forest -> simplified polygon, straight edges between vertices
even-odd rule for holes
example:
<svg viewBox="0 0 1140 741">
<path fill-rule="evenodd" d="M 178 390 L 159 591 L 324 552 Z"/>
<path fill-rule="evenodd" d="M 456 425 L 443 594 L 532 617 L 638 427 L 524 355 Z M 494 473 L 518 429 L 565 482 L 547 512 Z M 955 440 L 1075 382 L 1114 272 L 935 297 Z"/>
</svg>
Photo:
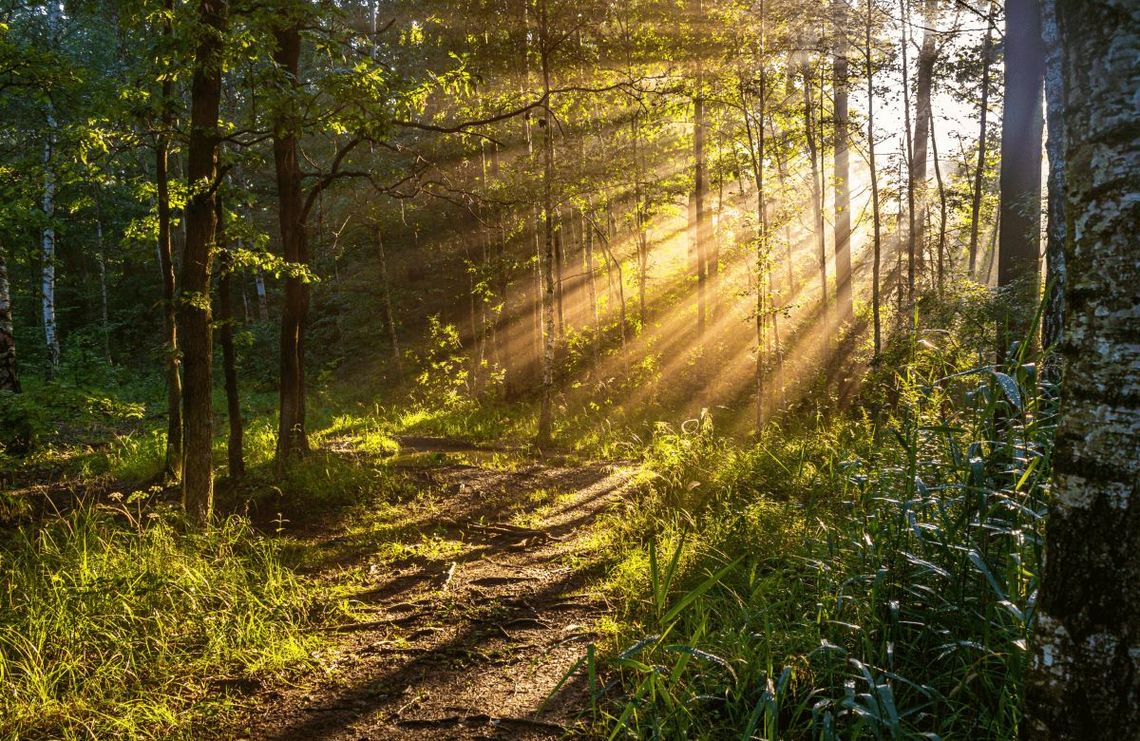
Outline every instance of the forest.
<svg viewBox="0 0 1140 741">
<path fill-rule="evenodd" d="M 0 739 L 1132 739 L 1140 734 L 1140 16 L 1133 0 L 0 0 Z"/>
</svg>

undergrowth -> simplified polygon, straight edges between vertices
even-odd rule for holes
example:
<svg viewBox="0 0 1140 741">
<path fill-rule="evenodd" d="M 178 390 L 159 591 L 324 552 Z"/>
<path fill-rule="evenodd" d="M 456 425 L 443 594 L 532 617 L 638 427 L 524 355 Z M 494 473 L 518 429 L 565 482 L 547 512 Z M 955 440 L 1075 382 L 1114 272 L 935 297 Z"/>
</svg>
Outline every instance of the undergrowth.
<svg viewBox="0 0 1140 741">
<path fill-rule="evenodd" d="M 236 700 L 232 693 L 253 688 L 263 679 L 308 666 L 319 643 L 305 631 L 322 618 L 320 591 L 284 566 L 277 544 L 252 532 L 244 519 L 232 517 L 203 533 L 184 532 L 174 514 L 148 506 L 138 497 L 112 497 L 113 505 L 80 505 L 65 515 L 6 532 L 0 538 L 0 687 L 0 738 L 189 738 L 226 717 Z"/>
<path fill-rule="evenodd" d="M 591 675 L 608 672 L 609 691 L 594 683 L 594 726 L 609 738 L 1016 738 L 1021 688 L 1041 557 L 1054 412 L 1039 393 L 1033 366 L 1016 359 L 1003 368 L 978 364 L 973 343 L 960 343 L 961 332 L 934 330 L 891 349 L 891 358 L 866 380 L 863 412 L 800 429 L 769 427 L 756 445 L 735 444 L 717 435 L 706 418 L 677 429 L 662 426 L 647 447 L 639 496 L 608 525 L 616 564 L 605 586 L 625 611 L 599 665 L 590 651 Z"/>
</svg>

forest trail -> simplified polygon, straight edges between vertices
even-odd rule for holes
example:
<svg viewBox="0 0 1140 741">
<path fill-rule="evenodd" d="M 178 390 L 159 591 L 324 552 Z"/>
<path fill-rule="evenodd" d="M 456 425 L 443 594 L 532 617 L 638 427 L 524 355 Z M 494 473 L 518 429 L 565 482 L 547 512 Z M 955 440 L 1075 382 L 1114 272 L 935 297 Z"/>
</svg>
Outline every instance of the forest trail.
<svg viewBox="0 0 1140 741">
<path fill-rule="evenodd" d="M 252 698 L 256 704 L 245 725 L 246 738 L 263 740 L 468 739 L 541 739 L 562 737 L 587 703 L 584 672 L 579 672 L 551 695 L 596 637 L 593 624 L 606 608 L 587 588 L 598 572 L 588 550 L 592 522 L 620 499 L 634 471 L 632 466 L 609 463 L 566 465 L 531 460 L 507 467 L 467 463 L 408 468 L 409 474 L 428 494 L 399 536 L 402 542 L 436 545 L 417 548 L 413 557 L 369 564 L 368 547 L 336 569 L 362 568 L 368 584 L 354 595 L 367 619 L 337 628 L 334 646 L 321 660 L 322 667 L 299 686 Z M 401 439 L 402 450 L 422 454 L 457 453 L 465 448 L 451 440 Z M 325 533 L 331 548 L 350 536 Z M 372 535 L 378 547 L 388 534 Z"/>
</svg>

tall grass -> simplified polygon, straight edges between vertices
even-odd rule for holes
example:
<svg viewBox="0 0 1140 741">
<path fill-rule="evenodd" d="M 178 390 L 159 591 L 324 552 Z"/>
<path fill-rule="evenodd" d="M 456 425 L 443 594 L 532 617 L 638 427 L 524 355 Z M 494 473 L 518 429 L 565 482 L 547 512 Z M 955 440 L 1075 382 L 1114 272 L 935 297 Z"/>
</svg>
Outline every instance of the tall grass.
<svg viewBox="0 0 1140 741">
<path fill-rule="evenodd" d="M 244 520 L 235 517 L 204 533 L 184 533 L 171 515 L 149 510 L 141 501 L 129 498 L 112 507 L 83 505 L 65 515 L 0 535 L 0 700 L 0 738 L 186 738 L 199 734 L 231 706 L 230 689 L 253 686 L 261 679 L 310 663 L 315 641 L 303 632 L 320 615 L 315 590 L 283 566 L 275 544 L 252 533 Z"/>
<path fill-rule="evenodd" d="M 628 609 L 606 665 L 616 683 L 594 717 L 612 738 L 1011 738 L 1017 736 L 1021 685 L 1040 563 L 1053 416 L 1039 398 L 1032 365 L 967 366 L 972 353 L 937 331 L 897 350 L 896 374 L 881 370 L 868 387 L 892 399 L 890 409 L 796 431 L 772 430 L 752 448 L 726 443 L 701 423 L 682 430 L 662 429 L 648 449 L 641 499 L 615 520 L 621 557 L 608 586 Z M 658 552 L 671 553 L 667 570 L 660 567 Z"/>
</svg>

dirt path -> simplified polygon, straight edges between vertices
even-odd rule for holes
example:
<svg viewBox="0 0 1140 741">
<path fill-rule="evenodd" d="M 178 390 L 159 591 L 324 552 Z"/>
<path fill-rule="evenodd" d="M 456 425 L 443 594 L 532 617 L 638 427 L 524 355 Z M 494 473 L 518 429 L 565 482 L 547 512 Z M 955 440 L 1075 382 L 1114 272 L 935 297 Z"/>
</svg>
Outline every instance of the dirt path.
<svg viewBox="0 0 1140 741">
<path fill-rule="evenodd" d="M 446 465 L 414 471 L 413 475 L 433 494 L 401 535 L 403 541 L 435 544 L 410 557 L 384 562 L 359 561 L 352 566 L 366 569 L 368 584 L 355 598 L 366 605 L 367 619 L 339 629 L 335 648 L 322 660 L 325 670 L 309 685 L 274 694 L 252 714 L 247 730 L 251 739 L 352 739 L 556 739 L 572 728 L 587 699 L 581 671 L 550 698 L 550 694 L 595 638 L 592 625 L 605 608 L 585 590 L 592 576 L 588 548 L 591 522 L 618 500 L 631 475 L 631 468 L 610 464 L 566 466 L 529 462 L 508 470 L 478 465 Z M 415 440 L 417 450 L 431 450 L 431 441 Z M 438 449 L 455 452 L 450 443 Z"/>
</svg>

